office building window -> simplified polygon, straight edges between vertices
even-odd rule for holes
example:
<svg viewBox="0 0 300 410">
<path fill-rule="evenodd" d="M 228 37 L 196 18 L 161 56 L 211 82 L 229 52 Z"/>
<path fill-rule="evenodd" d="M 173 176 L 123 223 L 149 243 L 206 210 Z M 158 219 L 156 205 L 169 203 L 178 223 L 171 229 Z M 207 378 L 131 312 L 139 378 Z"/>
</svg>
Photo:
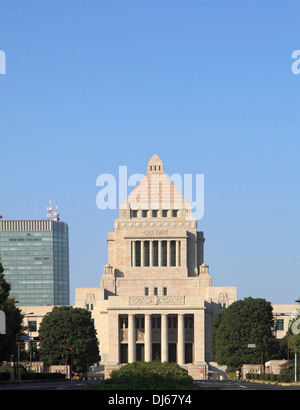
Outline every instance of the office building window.
<svg viewBox="0 0 300 410">
<path fill-rule="evenodd" d="M 284 330 L 284 320 L 282 319 L 277 319 L 275 323 L 275 329 L 278 330 Z"/>
<path fill-rule="evenodd" d="M 35 321 L 29 321 L 28 324 L 28 331 L 31 332 L 36 332 L 37 330 L 37 322 Z"/>
</svg>

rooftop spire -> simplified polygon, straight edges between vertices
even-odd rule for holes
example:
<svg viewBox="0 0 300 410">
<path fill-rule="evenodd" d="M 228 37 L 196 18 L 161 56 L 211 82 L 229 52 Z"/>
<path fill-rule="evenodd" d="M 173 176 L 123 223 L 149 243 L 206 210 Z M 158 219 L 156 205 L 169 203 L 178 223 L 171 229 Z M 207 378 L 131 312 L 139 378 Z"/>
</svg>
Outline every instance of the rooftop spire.
<svg viewBox="0 0 300 410">
<path fill-rule="evenodd" d="M 162 160 L 161 159 L 158 155 L 154 154 L 150 159 L 148 163 L 147 171 L 147 175 L 149 173 L 164 173 L 164 169 Z"/>
</svg>

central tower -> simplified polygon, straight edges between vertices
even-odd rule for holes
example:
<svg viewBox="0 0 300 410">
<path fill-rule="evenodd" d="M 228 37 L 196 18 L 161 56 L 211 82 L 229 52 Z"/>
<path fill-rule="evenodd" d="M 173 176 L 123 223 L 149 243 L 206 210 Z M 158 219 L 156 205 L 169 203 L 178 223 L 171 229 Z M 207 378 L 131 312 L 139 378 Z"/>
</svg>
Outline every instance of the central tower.
<svg viewBox="0 0 300 410">
<path fill-rule="evenodd" d="M 134 278 L 140 277 L 144 279 L 181 278 L 199 276 L 199 266 L 203 263 L 203 247 L 204 241 L 203 232 L 197 232 L 197 221 L 192 218 L 192 206 L 182 195 L 165 173 L 162 161 L 157 155 L 153 155 L 148 164 L 146 175 L 130 194 L 124 203 L 120 205 L 119 216 L 114 225 L 115 231 L 108 234 L 108 262 L 113 268 L 115 277 Z"/>
</svg>

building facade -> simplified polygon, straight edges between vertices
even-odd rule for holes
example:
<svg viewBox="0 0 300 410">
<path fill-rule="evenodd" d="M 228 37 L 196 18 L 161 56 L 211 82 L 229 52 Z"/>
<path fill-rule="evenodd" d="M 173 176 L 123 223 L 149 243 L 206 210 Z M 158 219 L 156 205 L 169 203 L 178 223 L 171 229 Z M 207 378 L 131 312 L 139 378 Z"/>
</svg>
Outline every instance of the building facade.
<svg viewBox="0 0 300 410">
<path fill-rule="evenodd" d="M 77 288 L 75 306 L 91 310 L 100 343 L 100 351 L 103 363 L 109 367 L 136 361 L 150 361 L 157 358 L 163 361 L 170 361 L 196 368 L 204 377 L 207 371 L 207 362 L 212 361 L 211 342 L 213 322 L 216 314 L 237 299 L 236 287 L 213 287 L 208 265 L 204 264 L 204 233 L 197 230 L 197 222 L 192 216 L 192 207 L 175 187 L 166 174 L 161 159 L 155 154 L 149 161 L 146 175 L 120 207 L 119 217 L 114 224 L 114 232 L 108 233 L 108 263 L 104 268 L 100 288 Z"/>
<path fill-rule="evenodd" d="M 65 305 L 69 305 L 69 250 L 68 227 L 67 223 L 59 221 L 47 220 L 0 220 L 0 259 L 5 270 L 5 279 L 11 286 L 10 296 L 15 298 L 18 306 L 42 306 Z"/>
</svg>

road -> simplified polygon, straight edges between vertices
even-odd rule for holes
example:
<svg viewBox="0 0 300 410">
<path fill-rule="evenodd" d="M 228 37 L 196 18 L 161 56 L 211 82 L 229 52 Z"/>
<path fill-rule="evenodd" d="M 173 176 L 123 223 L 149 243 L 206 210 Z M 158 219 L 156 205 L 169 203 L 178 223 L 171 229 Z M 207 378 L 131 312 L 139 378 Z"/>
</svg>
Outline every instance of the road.
<svg viewBox="0 0 300 410">
<path fill-rule="evenodd" d="M 216 380 L 212 381 L 206 380 L 199 380 L 194 382 L 204 390 L 233 390 L 237 391 L 256 390 L 300 390 L 300 385 L 296 386 L 285 386 L 250 382 L 240 381 L 229 381 L 221 380 L 223 381 Z M 80 390 L 88 383 L 100 383 L 100 381 L 89 381 L 79 380 L 77 381 L 46 382 L 21 383 L 15 384 L 0 384 L 0 391 L 8 390 L 30 390 L 34 391 L 53 390 L 61 391 L 72 390 Z"/>
<path fill-rule="evenodd" d="M 195 383 L 200 386 L 204 390 L 261 390 L 300 390 L 300 385 L 296 386 L 286 386 L 270 384 L 259 383 L 242 381 L 243 380 L 235 381 L 222 381 L 216 380 L 212 381 L 206 380 L 201 381 L 196 381 Z"/>
<path fill-rule="evenodd" d="M 42 390 L 80 390 L 88 383 L 101 383 L 98 381 L 76 380 L 68 381 L 50 382 L 32 382 L 12 384 L 0 384 L 0 391 L 9 390 L 37 390 L 35 391 Z"/>
</svg>

